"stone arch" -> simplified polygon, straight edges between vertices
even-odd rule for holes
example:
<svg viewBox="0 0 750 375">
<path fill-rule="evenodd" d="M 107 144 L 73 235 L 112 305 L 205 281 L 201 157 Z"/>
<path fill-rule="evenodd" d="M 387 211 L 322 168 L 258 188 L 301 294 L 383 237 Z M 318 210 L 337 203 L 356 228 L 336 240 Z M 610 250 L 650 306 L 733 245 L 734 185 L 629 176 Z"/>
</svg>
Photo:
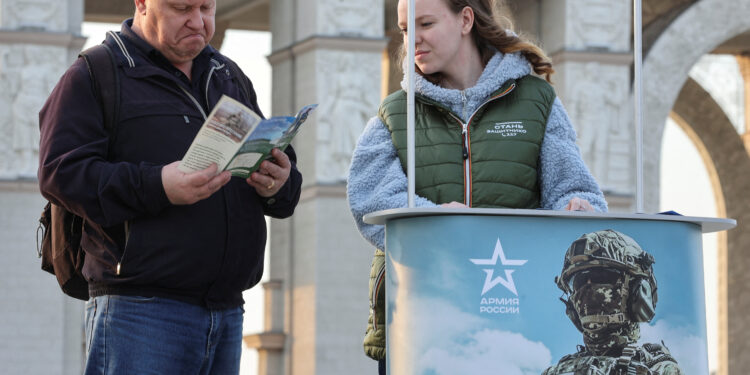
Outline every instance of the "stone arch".
<svg viewBox="0 0 750 375">
<path fill-rule="evenodd" d="M 750 326 L 750 320 L 745 313 L 750 305 L 750 275 L 746 271 L 750 265 L 750 259 L 747 255 L 750 244 L 750 213 L 746 209 L 750 204 L 750 198 L 747 194 L 747 189 L 750 184 L 750 157 L 741 138 L 721 108 L 701 86 L 689 78 L 679 93 L 671 115 L 683 128 L 696 145 L 707 165 L 718 202 L 719 214 L 736 219 L 738 224 L 737 228 L 721 234 L 719 252 L 719 375 L 745 374 L 750 367 L 750 360 L 746 354 L 750 347 L 750 336 L 745 328 Z M 732 259 L 729 263 L 730 251 Z"/>
<path fill-rule="evenodd" d="M 644 133 L 644 186 L 650 187 L 644 193 L 644 203 L 647 211 L 658 210 L 659 174 L 660 151 L 665 123 L 688 76 L 689 71 L 702 55 L 708 53 L 727 40 L 750 29 L 750 19 L 746 17 L 737 17 L 738 14 L 750 14 L 750 0 L 740 0 L 729 2 L 722 0 L 702 0 L 685 10 L 659 37 L 651 48 L 643 63 L 643 91 L 644 109 L 643 113 Z"/>
<path fill-rule="evenodd" d="M 750 264 L 745 255 L 750 244 L 750 232 L 746 231 L 750 217 L 742 209 L 748 206 L 747 188 L 750 184 L 750 159 L 741 139 L 721 109 L 704 89 L 688 77 L 688 73 L 699 58 L 735 36 L 750 30 L 750 20 L 735 15 L 750 13 L 750 0 L 731 2 L 716 0 L 702 0 L 687 8 L 657 39 L 644 62 L 644 185 L 651 188 L 644 195 L 646 209 L 653 212 L 658 206 L 660 151 L 666 118 L 670 115 L 683 127 L 699 149 L 711 175 L 720 215 L 736 219 L 739 227 L 719 235 L 719 375 L 745 374 L 750 367 L 750 359 L 745 355 L 750 347 L 750 320 L 745 313 L 750 306 L 750 278 L 745 271 Z"/>
</svg>

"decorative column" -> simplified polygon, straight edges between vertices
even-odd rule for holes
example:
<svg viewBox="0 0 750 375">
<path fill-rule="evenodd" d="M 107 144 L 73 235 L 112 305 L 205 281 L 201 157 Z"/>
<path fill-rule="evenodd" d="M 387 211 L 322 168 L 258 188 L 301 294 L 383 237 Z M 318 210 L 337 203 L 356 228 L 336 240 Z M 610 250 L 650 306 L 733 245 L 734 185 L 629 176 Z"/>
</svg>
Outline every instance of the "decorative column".
<svg viewBox="0 0 750 375">
<path fill-rule="evenodd" d="M 746 150 L 750 153 L 750 54 L 747 53 L 742 55 L 736 55 L 736 57 L 740 72 L 742 76 L 744 84 L 744 131 L 741 135 L 745 145 Z"/>
<path fill-rule="evenodd" d="M 0 362 L 7 373 L 36 373 L 81 374 L 84 343 L 83 318 L 83 303 L 64 296 L 57 285 L 54 277 L 40 270 L 40 262 L 36 255 L 35 232 L 34 228 L 44 203 L 38 190 L 36 178 L 39 139 L 38 112 L 59 78 L 83 46 L 85 40 L 80 34 L 83 12 L 83 0 L 0 0 L 0 203 L 3 213 L 0 223 L 0 254 L 4 260 L 0 265 L 0 297 L 2 301 L 0 329 Z"/>
<path fill-rule="evenodd" d="M 611 211 L 631 211 L 634 207 L 634 179 L 635 173 L 633 114 L 630 71 L 632 60 L 631 44 L 632 12 L 630 0 L 543 0 L 541 21 L 537 26 L 544 49 L 552 58 L 557 74 L 553 75 L 556 91 L 563 102 L 578 133 L 578 143 L 586 163 L 606 194 Z"/>
<path fill-rule="evenodd" d="M 375 371 L 375 363 L 363 355 L 362 342 L 368 314 L 368 293 L 369 267 L 373 249 L 360 237 L 350 213 L 346 199 L 346 179 L 353 149 L 368 119 L 376 114 L 381 97 L 381 58 L 386 45 L 383 28 L 384 0 L 274 0 L 271 4 L 272 53 L 269 57 L 273 72 L 273 115 L 290 115 L 306 104 L 319 103 L 318 107 L 301 129 L 293 144 L 298 157 L 298 166 L 304 177 L 302 198 L 292 219 L 271 221 L 270 255 L 270 279 L 280 281 L 279 291 L 284 300 L 268 311 L 265 319 L 283 323 L 284 344 L 276 364 L 266 367 L 282 369 L 277 374 L 346 374 Z"/>
<path fill-rule="evenodd" d="M 284 321 L 282 315 L 275 312 L 283 311 L 284 298 L 283 300 L 282 282 L 277 280 L 272 280 L 262 284 L 264 292 L 264 318 L 263 332 L 258 334 L 248 335 L 243 338 L 244 343 L 247 347 L 258 351 L 258 374 L 284 374 L 283 350 L 285 345 L 286 335 L 284 332 Z"/>
<path fill-rule="evenodd" d="M 740 374 L 747 371 L 749 362 L 745 354 L 750 340 L 750 321 L 747 317 L 746 311 L 750 305 L 748 295 L 748 279 L 746 270 L 747 264 L 747 232 L 738 228 L 726 234 L 721 232 L 719 254 L 719 302 L 719 375 L 731 375 Z M 744 84 L 744 131 L 740 135 L 746 152 L 750 155 L 750 51 L 746 51 L 741 55 L 735 55 Z M 748 200 L 746 190 L 749 183 L 741 183 L 744 176 L 746 180 L 747 173 L 742 173 L 742 169 L 737 168 L 737 161 L 742 158 L 734 158 L 725 165 L 731 165 L 734 179 L 731 183 L 722 183 L 722 189 L 738 192 L 736 195 L 724 194 L 737 197 L 743 200 Z M 731 211 L 733 206 L 737 212 L 727 212 L 727 217 L 736 218 L 739 227 L 748 220 L 743 220 L 742 216 L 745 211 L 739 208 L 740 206 L 727 203 Z"/>
</svg>

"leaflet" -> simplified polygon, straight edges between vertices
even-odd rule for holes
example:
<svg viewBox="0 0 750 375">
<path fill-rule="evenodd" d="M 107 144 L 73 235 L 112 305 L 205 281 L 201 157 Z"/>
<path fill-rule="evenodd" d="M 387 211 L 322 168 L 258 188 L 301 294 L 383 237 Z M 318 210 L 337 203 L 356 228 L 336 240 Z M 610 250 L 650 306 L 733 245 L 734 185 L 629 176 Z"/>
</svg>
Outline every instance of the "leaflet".
<svg viewBox="0 0 750 375">
<path fill-rule="evenodd" d="M 257 169 L 262 161 L 268 159 L 273 148 L 284 150 L 296 134 L 301 124 L 305 122 L 309 114 L 318 104 L 306 105 L 294 116 L 277 116 L 264 120 L 244 104 L 224 95 L 215 106 L 202 126 L 182 160 L 178 169 L 186 173 L 202 170 L 216 163 L 220 171 L 228 170 L 235 176 L 246 178 Z"/>
</svg>

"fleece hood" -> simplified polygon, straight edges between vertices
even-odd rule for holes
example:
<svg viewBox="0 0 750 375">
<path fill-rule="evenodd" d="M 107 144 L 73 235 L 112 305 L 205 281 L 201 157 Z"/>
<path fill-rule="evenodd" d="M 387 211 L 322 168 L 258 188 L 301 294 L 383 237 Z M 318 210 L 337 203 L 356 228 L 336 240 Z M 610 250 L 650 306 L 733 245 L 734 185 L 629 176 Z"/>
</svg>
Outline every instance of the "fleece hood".
<svg viewBox="0 0 750 375">
<path fill-rule="evenodd" d="M 460 116 L 466 122 L 471 115 L 493 92 L 497 90 L 508 80 L 521 78 L 531 73 L 530 63 L 519 52 L 508 54 L 496 52 L 485 67 L 476 84 L 472 87 L 462 90 L 444 88 L 430 82 L 418 73 L 415 78 L 415 92 L 441 103 L 449 108 L 456 114 Z M 406 73 L 401 83 L 403 90 L 408 91 L 408 81 Z"/>
</svg>

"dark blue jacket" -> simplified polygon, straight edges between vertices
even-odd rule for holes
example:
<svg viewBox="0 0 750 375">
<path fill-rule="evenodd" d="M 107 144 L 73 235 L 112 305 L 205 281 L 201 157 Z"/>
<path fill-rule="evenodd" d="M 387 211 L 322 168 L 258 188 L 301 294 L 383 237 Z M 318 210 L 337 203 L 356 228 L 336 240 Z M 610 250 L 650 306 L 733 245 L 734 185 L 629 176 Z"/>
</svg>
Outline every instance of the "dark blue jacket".
<svg viewBox="0 0 750 375">
<path fill-rule="evenodd" d="M 243 179 L 233 177 L 229 183 L 211 197 L 191 205 L 171 205 L 161 183 L 161 170 L 164 165 L 182 158 L 209 112 L 223 94 L 239 100 L 260 114 L 255 93 L 246 98 L 237 82 L 242 79 L 252 86 L 244 75 L 237 77 L 226 65 L 227 58 L 208 45 L 194 61 L 191 82 L 156 50 L 132 32 L 129 20 L 124 23 L 120 33 L 110 33 L 105 41 L 117 55 L 121 84 L 121 106 L 114 147 L 110 154 L 101 107 L 95 95 L 85 62 L 79 58 L 62 77 L 39 114 L 41 131 L 39 181 L 41 193 L 49 200 L 85 218 L 82 246 L 86 253 L 84 275 L 89 281 L 91 296 L 114 294 L 165 297 L 214 308 L 236 307 L 243 303 L 242 292 L 256 284 L 262 276 L 266 229 L 264 215 L 279 218 L 291 216 L 300 196 L 302 178 L 295 166 L 296 157 L 291 146 L 286 151 L 294 164 L 289 179 L 279 192 L 270 199 L 261 198 Z"/>
</svg>

